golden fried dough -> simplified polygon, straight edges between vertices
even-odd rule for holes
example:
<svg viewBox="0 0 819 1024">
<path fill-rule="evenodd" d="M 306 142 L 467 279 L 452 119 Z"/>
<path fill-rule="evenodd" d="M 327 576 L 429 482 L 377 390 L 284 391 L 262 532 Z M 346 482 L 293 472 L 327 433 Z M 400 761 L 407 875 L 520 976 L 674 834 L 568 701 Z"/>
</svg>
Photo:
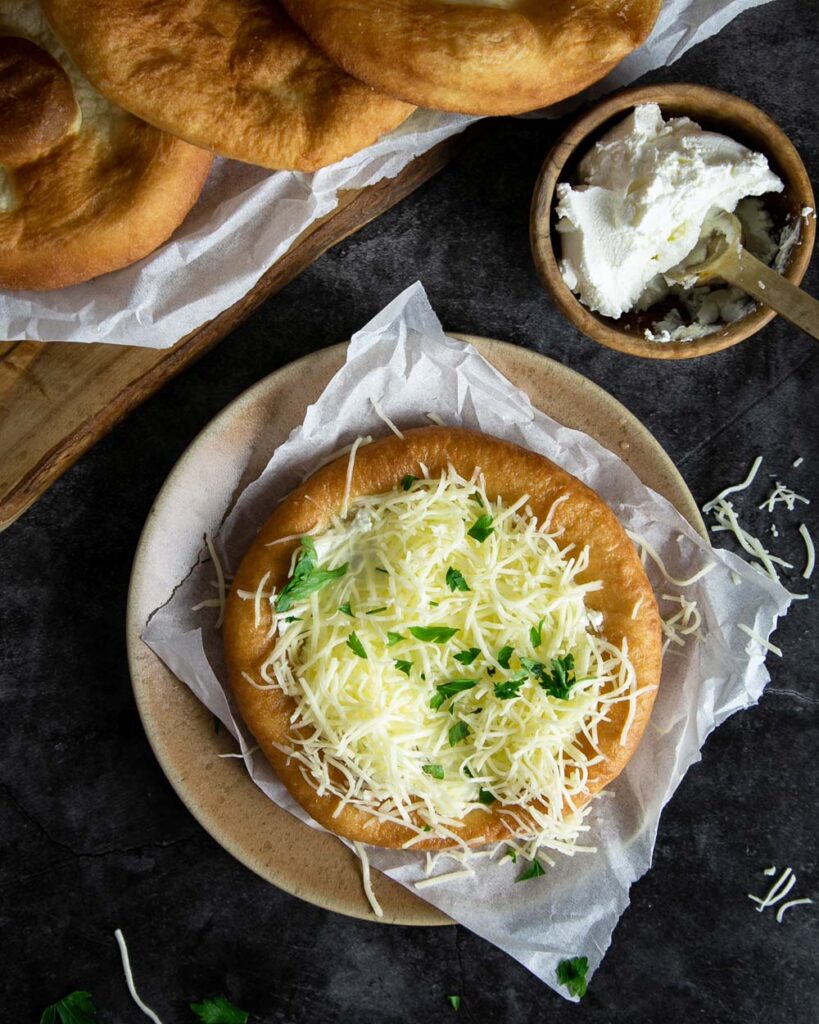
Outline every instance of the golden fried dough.
<svg viewBox="0 0 819 1024">
<path fill-rule="evenodd" d="M 660 621 L 653 592 L 634 548 L 615 516 L 593 491 L 542 456 L 492 437 L 452 428 L 428 427 L 407 431 L 403 440 L 393 435 L 358 449 L 351 485 L 351 498 L 397 490 L 406 475 L 419 475 L 422 462 L 435 480 L 451 466 L 466 479 L 480 466 L 490 502 L 500 497 L 507 507 L 526 493 L 533 513 L 541 522 L 552 509 L 551 530 L 560 531 L 560 545 L 589 546 L 589 563 L 582 579 L 602 581 L 602 588 L 586 594 L 586 605 L 602 615 L 601 633 L 609 643 L 621 647 L 625 639 L 638 684 L 634 718 L 624 743 L 621 739 L 629 702 L 614 703 L 598 734 L 599 748 L 606 758 L 590 765 L 583 803 L 618 775 L 636 748 L 651 712 L 661 667 Z M 254 601 L 241 598 L 242 593 L 253 593 L 268 570 L 270 585 L 279 593 L 287 580 L 296 539 L 269 546 L 273 541 L 321 530 L 342 506 L 348 463 L 346 455 L 321 469 L 278 505 L 255 539 L 236 574 L 226 607 L 224 641 L 230 682 L 242 716 L 277 773 L 297 801 L 325 828 L 351 839 L 387 847 L 400 847 L 415 834 L 409 829 L 347 804 L 340 809 L 338 797 L 319 794 L 298 765 L 273 745 L 293 745 L 292 720 L 296 702 L 279 688 L 260 690 L 247 682 L 247 676 L 256 679 L 276 640 L 268 638 L 269 614 L 261 629 Z M 466 843 L 486 842 L 507 837 L 509 828 L 503 815 L 491 810 L 469 813 L 458 833 Z M 431 837 L 413 847 L 426 850 L 452 845 L 445 839 Z M 526 816 L 525 808 L 511 808 Z"/>
<path fill-rule="evenodd" d="M 158 131 L 98 95 L 59 45 L 42 16 L 35 0 L 6 0 L 0 10 L 0 288 L 45 290 L 74 284 L 131 263 L 147 255 L 173 233 L 199 195 L 211 163 L 212 155 Z"/>
<path fill-rule="evenodd" d="M 83 0 L 43 0 L 43 7 L 52 27 L 88 78 L 106 96 L 153 125 L 218 154 L 275 169 L 315 170 L 360 150 L 405 120 L 413 110 L 412 106 L 381 94 L 344 73 L 309 42 L 274 0 Z"/>
<path fill-rule="evenodd" d="M 646 39 L 660 10 L 661 0 L 283 0 L 285 7 L 315 43 L 345 70 L 387 93 L 424 107 L 482 115 L 516 114 L 548 105 L 575 94 L 599 79 Z"/>
</svg>

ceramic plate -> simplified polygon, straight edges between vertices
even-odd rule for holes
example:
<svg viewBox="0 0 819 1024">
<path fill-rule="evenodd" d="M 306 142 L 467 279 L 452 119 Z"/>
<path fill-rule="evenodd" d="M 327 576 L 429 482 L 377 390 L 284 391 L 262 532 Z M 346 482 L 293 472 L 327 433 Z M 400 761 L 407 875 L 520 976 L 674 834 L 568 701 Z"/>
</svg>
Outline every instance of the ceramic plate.
<svg viewBox="0 0 819 1024">
<path fill-rule="evenodd" d="M 236 750 L 235 741 L 223 730 L 217 736 L 212 716 L 139 638 L 150 613 L 161 605 L 197 558 L 204 531 L 215 531 L 234 494 L 259 474 L 276 448 L 302 420 L 308 404 L 313 403 L 345 359 L 346 344 L 317 351 L 271 374 L 233 401 L 199 434 L 173 469 L 151 509 L 136 553 L 130 585 L 127 616 L 128 659 L 136 701 L 150 743 L 168 779 L 193 815 L 224 848 L 263 878 L 291 894 L 326 909 L 369 920 L 376 920 L 363 893 L 358 860 L 334 836 L 311 829 L 275 805 L 252 783 L 240 759 L 218 759 L 217 755 Z M 647 485 L 667 497 L 696 528 L 705 532 L 695 501 L 668 456 L 646 428 L 608 393 L 575 372 L 543 356 L 511 344 L 477 337 L 454 335 L 468 341 L 515 385 L 527 393 L 535 406 L 559 422 L 589 434 L 620 456 Z M 400 885 L 375 871 L 374 888 L 384 911 L 383 922 L 408 925 L 444 925 L 450 919 Z"/>
</svg>

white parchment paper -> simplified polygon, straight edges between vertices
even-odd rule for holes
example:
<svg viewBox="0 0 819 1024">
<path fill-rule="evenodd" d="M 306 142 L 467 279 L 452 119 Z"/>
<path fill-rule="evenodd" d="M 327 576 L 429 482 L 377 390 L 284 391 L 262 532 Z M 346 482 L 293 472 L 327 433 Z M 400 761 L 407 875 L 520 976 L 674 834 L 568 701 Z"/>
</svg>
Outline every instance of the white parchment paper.
<svg viewBox="0 0 819 1024">
<path fill-rule="evenodd" d="M 339 192 L 367 186 L 396 175 L 416 157 L 463 129 L 476 118 L 418 110 L 406 123 L 365 150 L 316 173 L 273 172 L 234 161 L 217 160 L 198 203 L 169 241 L 140 262 L 87 283 L 49 292 L 0 292 L 0 340 L 103 342 L 165 349 L 240 300 L 313 222 L 330 213 L 338 203 Z M 674 62 L 689 48 L 716 33 L 742 11 L 771 0 L 666 0 L 650 39 L 590 93 L 595 96 L 627 84 L 649 70 Z M 573 108 L 588 94 L 567 101 Z M 566 103 L 553 112 L 565 112 Z"/>
<path fill-rule="evenodd" d="M 448 915 L 509 953 L 557 991 L 555 969 L 560 959 L 586 954 L 592 972 L 601 961 L 628 900 L 629 886 L 649 868 L 661 810 L 695 760 L 707 735 L 729 715 L 756 702 L 768 678 L 761 647 L 736 627 L 742 622 L 767 638 L 790 603 L 787 592 L 728 551 L 713 551 L 668 501 L 646 487 L 620 459 L 590 437 L 564 427 L 532 407 L 527 395 L 515 388 L 470 346 L 445 336 L 420 283 L 401 294 L 352 339 L 345 364 L 259 476 L 227 512 L 215 544 L 226 570 L 235 569 L 255 534 L 280 499 L 331 454 L 364 433 L 377 436 L 387 432 L 369 400 L 374 399 L 400 428 L 423 424 L 429 411 L 447 423 L 480 430 L 544 454 L 595 489 L 610 505 L 625 526 L 650 542 L 674 577 L 684 580 L 712 562 L 715 568 L 683 593 L 695 601 L 703 618 L 702 639 L 690 638 L 683 649 L 666 656 L 656 705 L 640 747 L 606 797 L 597 799 L 589 818 L 597 853 L 557 858 L 556 866 L 537 880 L 515 884 L 521 868 L 509 862 L 475 861 L 475 876 L 425 890 L 422 895 Z M 244 753 L 256 745 L 236 715 L 228 690 L 214 608 L 191 609 L 213 595 L 214 567 L 205 553 L 168 603 L 153 615 L 142 638 L 237 738 Z M 423 876 L 423 855 L 368 848 L 372 864 L 409 888 Z M 320 828 L 296 805 L 258 751 L 244 758 L 253 779 L 270 798 L 313 827 Z M 684 592 L 667 582 L 649 562 L 648 571 L 658 596 Z M 459 867 L 445 858 L 436 869 L 440 874 Z M 661 601 L 664 616 L 675 606 Z"/>
</svg>

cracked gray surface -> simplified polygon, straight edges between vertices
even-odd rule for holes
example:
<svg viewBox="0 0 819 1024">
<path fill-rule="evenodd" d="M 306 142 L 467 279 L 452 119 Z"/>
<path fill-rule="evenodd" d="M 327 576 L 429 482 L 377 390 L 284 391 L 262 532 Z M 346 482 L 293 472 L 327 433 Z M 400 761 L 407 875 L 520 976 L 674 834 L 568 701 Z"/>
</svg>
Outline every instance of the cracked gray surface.
<svg viewBox="0 0 819 1024">
<path fill-rule="evenodd" d="M 713 735 L 662 819 L 653 871 L 639 883 L 581 1010 L 564 1003 L 503 954 L 462 929 L 389 928 L 335 916 L 280 893 L 241 867 L 194 823 L 164 778 L 142 733 L 128 681 L 123 632 L 128 572 L 142 523 L 165 476 L 190 440 L 225 404 L 260 377 L 293 358 L 347 337 L 405 286 L 420 277 L 447 328 L 509 339 L 557 358 L 606 387 L 648 425 L 682 470 L 700 504 L 743 474 L 757 452 L 765 456 L 763 468 L 815 500 L 804 516 L 818 538 L 819 349 L 780 320 L 750 341 L 708 359 L 671 365 L 632 360 L 589 343 L 560 318 L 539 287 L 528 253 L 528 204 L 538 167 L 558 126 L 504 119 L 431 183 L 317 262 L 212 352 L 118 427 L 0 539 L 0 710 L 4 722 L 0 780 L 0 927 L 4 940 L 0 1020 L 14 1024 L 38 1020 L 41 1007 L 78 985 L 92 991 L 106 1024 L 142 1020 L 127 995 L 112 934 L 117 926 L 126 932 L 139 991 L 167 1024 L 192 1020 L 185 1004 L 208 994 L 225 993 L 265 1024 L 426 1021 L 584 1021 L 601 1024 L 707 1021 L 800 1024 L 814 1020 L 819 988 L 815 965 L 818 910 L 795 908 L 779 927 L 770 914 L 756 914 L 745 893 L 765 891 L 764 866 L 792 864 L 800 879 L 792 895 L 819 897 L 815 826 L 819 632 L 814 600 L 797 604 L 775 637 L 786 657 L 770 665 L 774 680 L 757 709 L 735 716 Z M 702 81 L 757 102 L 790 134 L 816 179 L 819 159 L 815 112 L 817 32 L 816 4 L 778 0 L 742 16 L 724 32 L 653 78 Z M 803 549 L 789 514 L 778 511 L 775 550 L 802 566 Z M 768 491 L 760 489 L 738 503 L 755 531 L 767 532 L 771 518 L 755 508 Z M 451 992 L 464 997 L 457 1017 L 444 999 Z M 815 259 L 806 286 L 819 292 Z"/>
</svg>

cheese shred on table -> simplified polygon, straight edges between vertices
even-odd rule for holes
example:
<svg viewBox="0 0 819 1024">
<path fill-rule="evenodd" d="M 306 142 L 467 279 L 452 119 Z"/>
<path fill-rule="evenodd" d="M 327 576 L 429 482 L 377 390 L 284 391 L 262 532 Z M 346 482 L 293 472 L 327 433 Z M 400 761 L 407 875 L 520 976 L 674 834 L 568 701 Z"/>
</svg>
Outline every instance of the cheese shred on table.
<svg viewBox="0 0 819 1024">
<path fill-rule="evenodd" d="M 508 506 L 488 499 L 480 473 L 467 480 L 450 468 L 438 479 L 405 479 L 394 492 L 345 500 L 346 518 L 336 517 L 313 540 L 322 570 L 349 564 L 346 574 L 277 615 L 275 590 L 262 595 L 257 627 L 274 641 L 254 685 L 279 687 L 295 701 L 292 747 L 283 747 L 318 793 L 336 795 L 340 809 L 348 804 L 416 833 L 406 846 L 432 837 L 459 841 L 459 823 L 470 811 L 492 811 L 505 817 L 511 838 L 537 839 L 537 845 L 573 853 L 581 830 L 589 768 L 602 760 L 597 731 L 619 701 L 630 703 L 620 741 L 625 742 L 640 691 L 627 649 L 614 646 L 599 631 L 602 616 L 587 605 L 587 596 L 600 589 L 602 582 L 588 578 L 589 549 L 564 544 L 527 510 L 528 494 Z M 572 655 L 575 681 L 564 700 L 550 693 L 531 670 L 533 661 L 552 672 L 554 660 Z M 491 532 L 481 541 L 468 533 L 482 516 L 491 516 Z"/>
</svg>

